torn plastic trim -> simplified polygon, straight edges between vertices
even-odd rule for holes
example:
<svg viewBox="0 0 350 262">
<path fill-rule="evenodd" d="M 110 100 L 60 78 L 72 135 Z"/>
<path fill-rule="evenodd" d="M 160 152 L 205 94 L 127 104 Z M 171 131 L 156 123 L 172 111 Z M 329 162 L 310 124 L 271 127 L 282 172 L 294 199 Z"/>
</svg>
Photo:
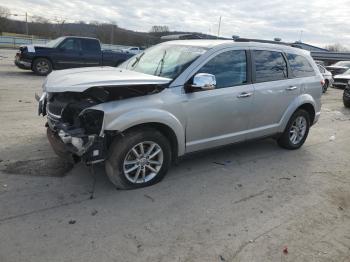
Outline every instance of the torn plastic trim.
<svg viewBox="0 0 350 262">
<path fill-rule="evenodd" d="M 86 137 L 73 136 L 66 132 L 61 129 L 58 133 L 58 135 L 61 139 L 64 144 L 72 145 L 74 148 L 75 149 L 73 153 L 74 153 L 79 156 L 81 156 L 85 153 L 86 153 L 93 143 L 95 139 L 95 136 L 93 135 L 86 136 Z M 84 142 L 84 138 L 86 138 L 85 140 L 87 139 L 87 141 L 85 141 Z"/>
<path fill-rule="evenodd" d="M 106 142 L 105 138 L 97 135 L 85 135 L 82 133 L 82 129 L 78 128 L 78 129 L 67 132 L 62 129 L 58 131 L 58 137 L 65 146 L 66 150 L 70 152 L 74 155 L 79 157 L 81 159 L 87 164 L 102 162 L 105 160 L 106 152 Z"/>
</svg>

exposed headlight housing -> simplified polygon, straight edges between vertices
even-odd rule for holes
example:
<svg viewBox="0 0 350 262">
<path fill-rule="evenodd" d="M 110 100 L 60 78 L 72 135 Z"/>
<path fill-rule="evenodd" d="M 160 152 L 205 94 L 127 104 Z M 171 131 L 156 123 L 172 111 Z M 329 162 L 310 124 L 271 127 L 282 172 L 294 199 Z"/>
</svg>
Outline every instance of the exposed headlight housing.
<svg viewBox="0 0 350 262">
<path fill-rule="evenodd" d="M 101 131 L 103 123 L 104 113 L 103 111 L 91 109 L 87 109 L 80 113 L 79 118 L 81 126 L 82 127 L 84 128 L 86 134 L 89 135 L 96 134 L 94 135 L 99 135 Z"/>
</svg>

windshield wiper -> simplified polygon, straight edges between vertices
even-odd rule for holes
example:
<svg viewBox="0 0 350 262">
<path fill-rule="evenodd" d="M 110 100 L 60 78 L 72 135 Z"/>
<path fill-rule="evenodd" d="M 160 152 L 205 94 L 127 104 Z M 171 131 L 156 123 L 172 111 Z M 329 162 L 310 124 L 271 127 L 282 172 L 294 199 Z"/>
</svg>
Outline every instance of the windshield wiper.
<svg viewBox="0 0 350 262">
<path fill-rule="evenodd" d="M 135 58 L 135 62 L 130 66 L 133 68 L 137 65 L 142 57 L 145 53 L 143 52 L 142 54 Z"/>
<path fill-rule="evenodd" d="M 157 67 L 154 72 L 154 75 L 160 76 L 162 72 L 165 60 L 165 58 L 167 51 L 165 50 L 164 49 L 164 53 L 161 59 L 158 63 Z M 158 70 L 159 66 L 160 66 L 159 74 L 158 75 L 156 74 Z"/>
</svg>

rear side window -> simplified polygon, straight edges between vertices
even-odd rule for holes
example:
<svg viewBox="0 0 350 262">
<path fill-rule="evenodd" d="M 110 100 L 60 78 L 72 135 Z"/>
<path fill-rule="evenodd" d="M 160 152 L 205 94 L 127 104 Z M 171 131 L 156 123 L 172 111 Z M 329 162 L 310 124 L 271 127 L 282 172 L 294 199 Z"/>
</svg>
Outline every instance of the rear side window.
<svg viewBox="0 0 350 262">
<path fill-rule="evenodd" d="M 97 40 L 89 39 L 83 39 L 82 41 L 82 45 L 83 51 L 90 52 L 99 52 L 100 50 L 100 45 L 98 41 Z"/>
<path fill-rule="evenodd" d="M 301 77 L 314 76 L 315 74 L 314 70 L 311 65 L 306 58 L 300 55 L 291 54 L 287 54 L 287 58 L 292 72 L 295 78 L 296 77 Z"/>
<path fill-rule="evenodd" d="M 243 84 L 247 82 L 247 69 L 246 52 L 243 50 L 232 50 L 220 54 L 213 58 L 202 67 L 197 73 L 207 73 L 215 75 L 217 84 L 215 88 L 222 88 L 234 86 Z"/>
<path fill-rule="evenodd" d="M 255 74 L 255 78 L 256 82 L 261 82 L 281 80 L 288 78 L 287 71 L 287 65 L 282 53 L 274 51 L 260 50 L 256 50 L 252 52 L 254 52 Z"/>
</svg>

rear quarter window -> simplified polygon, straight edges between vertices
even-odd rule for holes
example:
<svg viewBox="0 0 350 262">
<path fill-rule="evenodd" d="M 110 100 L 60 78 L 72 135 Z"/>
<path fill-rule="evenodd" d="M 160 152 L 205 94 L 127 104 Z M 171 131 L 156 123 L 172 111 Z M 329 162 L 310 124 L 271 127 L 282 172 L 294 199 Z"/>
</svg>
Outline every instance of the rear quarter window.
<svg viewBox="0 0 350 262">
<path fill-rule="evenodd" d="M 301 55 L 291 54 L 287 53 L 289 54 L 286 54 L 292 73 L 294 77 L 303 77 L 314 76 L 315 74 L 315 72 L 313 68 L 307 59 Z"/>
</svg>

